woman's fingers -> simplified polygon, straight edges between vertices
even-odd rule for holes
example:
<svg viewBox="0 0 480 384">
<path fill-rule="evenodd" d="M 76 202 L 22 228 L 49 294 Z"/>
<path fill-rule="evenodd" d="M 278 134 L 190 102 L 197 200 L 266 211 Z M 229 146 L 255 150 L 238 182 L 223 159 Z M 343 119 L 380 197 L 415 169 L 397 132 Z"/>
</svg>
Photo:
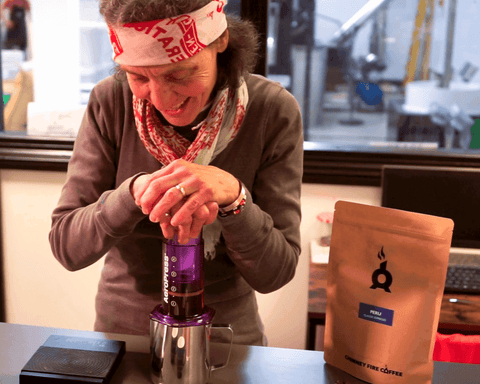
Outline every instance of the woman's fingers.
<svg viewBox="0 0 480 384">
<path fill-rule="evenodd" d="M 151 221 L 158 222 L 166 212 L 171 212 L 172 208 L 178 204 L 182 203 L 172 216 L 172 225 L 175 226 L 183 225 L 187 222 L 191 222 L 194 214 L 202 216 L 201 213 L 196 213 L 203 205 L 212 200 L 212 192 L 207 188 L 202 188 L 199 180 L 193 177 L 171 187 L 166 191 L 156 183 L 152 182 L 150 187 L 144 194 L 141 200 L 141 206 L 144 213 L 149 215 Z"/>
<path fill-rule="evenodd" d="M 196 237 L 191 234 L 191 223 L 187 223 L 189 224 L 183 224 L 176 227 L 178 231 L 177 230 L 178 238 L 178 242 L 182 244 L 187 244 L 190 239 Z"/>
<path fill-rule="evenodd" d="M 150 182 L 150 175 L 146 174 L 139 176 L 134 180 L 132 185 L 131 186 L 131 193 L 135 201 L 136 205 L 141 206 L 141 199 L 145 191 L 148 187 Z"/>
<path fill-rule="evenodd" d="M 204 210 L 202 207 L 208 202 L 213 201 L 213 192 L 208 188 L 202 187 L 199 182 L 195 180 L 193 182 L 189 180 L 180 184 L 187 196 L 185 197 L 182 205 L 172 220 L 172 225 L 178 225 L 191 218 L 194 217 L 201 220 L 205 220 L 209 217 L 210 209 Z"/>
<path fill-rule="evenodd" d="M 163 234 L 165 238 L 169 239 L 173 238 L 173 237 L 175 233 L 175 229 L 171 224 L 170 222 L 171 218 L 171 214 L 169 213 L 165 213 L 164 217 L 160 221 L 160 226 Z"/>
<path fill-rule="evenodd" d="M 192 216 L 192 222 L 190 230 L 190 234 L 192 238 L 195 238 L 199 236 L 203 227 L 209 219 L 210 213 L 209 208 L 205 205 L 203 205 L 197 209 Z"/>
<path fill-rule="evenodd" d="M 188 219 L 174 226 L 171 221 L 170 223 L 172 227 L 177 233 L 178 242 L 182 244 L 186 244 L 190 239 L 194 237 L 191 231 L 193 221 L 193 217 L 189 217 Z M 172 216 L 174 217 L 183 204 L 178 202 L 172 209 Z"/>
<path fill-rule="evenodd" d="M 218 213 L 218 205 L 216 202 L 210 201 L 205 204 L 208 210 L 209 210 L 209 214 L 206 221 L 204 225 L 208 225 L 214 222 L 217 217 Z"/>
<path fill-rule="evenodd" d="M 178 203 L 172 208 L 171 212 L 166 214 L 160 221 L 160 226 L 165 237 L 169 239 L 173 237 L 175 232 L 177 231 L 178 241 L 183 244 L 187 243 L 191 239 L 199 236 L 204 225 L 212 224 L 218 214 L 218 205 L 214 202 L 209 202 L 201 206 L 186 220 L 173 227 L 171 218 L 177 214 L 183 203 Z"/>
<path fill-rule="evenodd" d="M 153 206 L 150 210 L 149 215 L 151 221 L 155 222 L 159 222 L 164 215 L 168 212 L 173 216 L 183 204 L 183 199 L 184 199 L 183 194 L 174 187 L 168 189 L 164 194 L 160 196 Z M 172 225 L 176 226 L 180 223 L 172 223 Z M 177 206 L 177 207 L 174 211 L 173 209 L 173 208 Z M 178 205 L 179 203 L 182 203 L 179 207 Z M 148 208 L 145 209 L 148 210 Z"/>
<path fill-rule="evenodd" d="M 160 200 L 168 193 L 168 201 L 165 201 L 170 205 L 165 209 L 168 209 L 184 197 L 180 191 L 174 187 L 177 181 L 175 177 L 171 175 L 168 175 L 161 178 L 156 178 L 153 173 L 148 181 L 148 185 L 139 191 L 138 205 L 142 207 L 143 212 L 146 214 L 150 214 Z"/>
</svg>

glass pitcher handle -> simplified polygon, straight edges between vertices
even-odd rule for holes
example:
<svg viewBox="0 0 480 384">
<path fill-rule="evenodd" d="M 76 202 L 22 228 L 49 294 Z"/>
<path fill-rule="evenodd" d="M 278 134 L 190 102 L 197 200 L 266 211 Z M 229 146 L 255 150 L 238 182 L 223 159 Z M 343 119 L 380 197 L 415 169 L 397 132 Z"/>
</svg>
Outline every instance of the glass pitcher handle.
<svg viewBox="0 0 480 384">
<path fill-rule="evenodd" d="M 211 366 L 211 371 L 217 370 L 218 369 L 223 368 L 228 364 L 231 352 L 233 341 L 233 330 L 230 324 L 218 324 L 214 325 L 211 325 L 210 331 L 211 330 L 226 329 L 230 330 L 230 336 L 231 334 L 230 341 L 230 345 L 228 355 L 226 360 L 224 363 L 216 364 Z"/>
</svg>

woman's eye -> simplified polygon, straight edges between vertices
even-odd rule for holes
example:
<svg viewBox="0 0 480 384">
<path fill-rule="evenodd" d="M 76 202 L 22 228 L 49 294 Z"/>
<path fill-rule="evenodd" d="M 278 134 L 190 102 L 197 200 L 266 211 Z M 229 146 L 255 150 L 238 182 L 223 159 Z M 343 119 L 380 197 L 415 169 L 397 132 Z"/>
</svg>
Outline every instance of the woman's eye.
<svg viewBox="0 0 480 384">
<path fill-rule="evenodd" d="M 188 75 L 189 74 L 183 73 L 176 73 L 168 75 L 168 80 L 175 82 L 183 81 L 187 79 Z"/>
<path fill-rule="evenodd" d="M 145 83 L 149 81 L 148 78 L 141 76 L 131 76 L 131 77 L 134 82 L 141 83 Z"/>
<path fill-rule="evenodd" d="M 179 77 L 173 76 L 169 76 L 168 79 L 170 82 L 179 83 L 177 82 L 181 82 L 185 79 Z"/>
</svg>

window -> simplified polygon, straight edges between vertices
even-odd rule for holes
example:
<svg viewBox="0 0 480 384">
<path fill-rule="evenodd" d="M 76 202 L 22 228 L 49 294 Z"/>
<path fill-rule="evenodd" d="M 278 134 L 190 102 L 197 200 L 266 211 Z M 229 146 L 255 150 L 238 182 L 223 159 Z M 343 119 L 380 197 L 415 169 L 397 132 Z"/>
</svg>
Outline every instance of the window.
<svg viewBox="0 0 480 384">
<path fill-rule="evenodd" d="M 114 66 L 112 59 L 112 51 L 106 25 L 99 12 L 98 0 L 80 0 L 79 6 L 80 10 L 80 81 L 81 103 L 86 105 L 91 91 L 96 83 L 111 74 Z"/>
<path fill-rule="evenodd" d="M 444 0 L 428 2 L 423 0 L 271 0 L 268 9 L 267 58 L 267 76 L 281 83 L 293 93 L 303 111 L 306 141 L 328 143 L 335 146 L 360 145 L 369 148 L 402 148 L 462 152 L 477 151 L 480 146 L 480 74 L 477 70 L 480 65 L 479 40 L 480 27 L 476 21 L 480 15 L 480 3 L 475 0 Z M 434 3 L 431 9 L 427 3 Z"/>
</svg>

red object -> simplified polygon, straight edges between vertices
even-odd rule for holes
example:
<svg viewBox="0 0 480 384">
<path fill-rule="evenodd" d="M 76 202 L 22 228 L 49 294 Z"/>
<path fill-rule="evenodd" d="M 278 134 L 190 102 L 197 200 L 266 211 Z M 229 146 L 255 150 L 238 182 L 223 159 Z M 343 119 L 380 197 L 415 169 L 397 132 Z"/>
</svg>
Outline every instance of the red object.
<svg viewBox="0 0 480 384">
<path fill-rule="evenodd" d="M 333 212 L 323 212 L 317 215 L 317 220 L 319 220 L 321 222 L 328 223 L 332 223 L 334 214 Z"/>
<path fill-rule="evenodd" d="M 9 8 L 11 9 L 12 8 L 15 6 L 21 7 L 26 9 L 28 12 L 30 9 L 30 5 L 28 1 L 29 0 L 7 0 L 3 3 L 2 8 L 2 9 Z"/>
<path fill-rule="evenodd" d="M 480 335 L 464 335 L 460 334 L 444 335 L 437 332 L 433 355 L 433 360 L 438 361 L 459 363 L 480 364 Z"/>
</svg>

